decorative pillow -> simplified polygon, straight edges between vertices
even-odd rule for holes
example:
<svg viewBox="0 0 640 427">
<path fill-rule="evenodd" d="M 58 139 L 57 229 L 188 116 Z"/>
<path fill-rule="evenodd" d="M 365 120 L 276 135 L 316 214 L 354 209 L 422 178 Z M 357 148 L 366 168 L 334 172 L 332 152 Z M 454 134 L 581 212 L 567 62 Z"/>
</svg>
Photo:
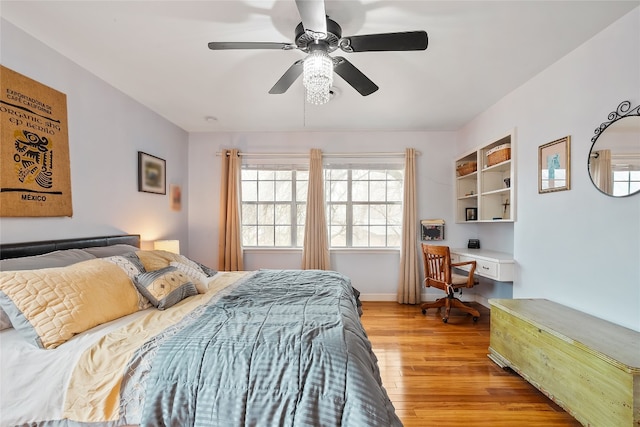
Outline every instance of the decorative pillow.
<svg viewBox="0 0 640 427">
<path fill-rule="evenodd" d="M 139 292 L 135 286 L 135 278 L 140 274 L 145 272 L 144 267 L 135 253 L 130 252 L 123 255 L 101 258 L 108 262 L 114 263 L 118 266 L 127 274 L 131 281 L 131 285 L 135 288 L 138 295 L 138 307 L 141 311 L 152 306 L 149 300 Z"/>
<path fill-rule="evenodd" d="M 20 271 L 8 271 L 0 272 L 0 306 L 7 314 L 14 328 L 29 340 L 42 348 L 50 349 L 58 346 L 78 334 L 96 326 L 138 311 L 138 296 L 128 276 L 121 268 L 114 264 L 101 259 L 93 259 L 65 267 Z"/>
<path fill-rule="evenodd" d="M 174 267 L 178 270 L 184 273 L 191 279 L 193 284 L 196 286 L 198 293 L 203 294 L 208 290 L 207 283 L 209 278 L 203 273 L 201 269 L 196 266 L 191 265 L 180 262 L 171 262 L 170 266 Z"/>
<path fill-rule="evenodd" d="M 184 264 L 193 266 L 193 267 L 202 271 L 206 276 L 211 277 L 216 274 L 216 271 L 190 259 L 185 256 L 162 250 L 151 250 L 147 251 L 137 251 L 136 254 L 139 258 L 147 271 L 154 271 L 169 266 L 171 262 L 179 262 Z"/>
<path fill-rule="evenodd" d="M 28 270 L 57 267 L 63 267 L 83 261 L 97 258 L 95 256 L 80 249 L 68 249 L 66 250 L 61 250 L 39 255 L 16 258 L 6 259 L 0 261 L 0 271 L 7 271 Z"/>
<path fill-rule="evenodd" d="M 109 246 L 83 248 L 82 250 L 98 258 L 102 258 L 114 256 L 123 255 L 130 252 L 135 252 L 140 249 L 132 245 L 122 244 L 118 244 Z"/>
<path fill-rule="evenodd" d="M 157 270 L 145 272 L 136 277 L 135 282 L 137 288 L 154 306 L 161 310 L 171 307 L 186 298 L 198 294 L 197 288 L 192 282 L 191 278 L 184 273 L 173 266 L 168 266 Z"/>
</svg>

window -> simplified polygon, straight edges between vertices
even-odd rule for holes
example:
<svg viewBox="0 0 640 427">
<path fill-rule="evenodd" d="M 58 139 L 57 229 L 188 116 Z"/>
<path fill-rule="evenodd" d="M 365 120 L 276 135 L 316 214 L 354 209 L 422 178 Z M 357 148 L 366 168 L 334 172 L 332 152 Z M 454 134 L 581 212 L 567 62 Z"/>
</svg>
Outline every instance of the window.
<svg viewBox="0 0 640 427">
<path fill-rule="evenodd" d="M 263 166 L 243 166 L 241 173 L 241 206 L 242 240 L 243 246 L 264 247 L 302 247 L 304 239 L 304 229 L 308 181 L 308 171 L 298 169 L 289 165 L 285 168 L 271 165 Z"/>
<path fill-rule="evenodd" d="M 331 247 L 399 247 L 401 239 L 403 170 L 382 166 L 376 167 L 357 165 L 351 167 L 347 166 L 325 166 L 325 198 L 327 205 L 327 219 Z"/>
<path fill-rule="evenodd" d="M 635 168 L 629 165 L 625 165 L 622 167 L 613 167 L 613 196 L 623 196 L 631 194 L 640 190 L 640 167 Z"/>
<path fill-rule="evenodd" d="M 327 222 L 331 247 L 399 247 L 401 239 L 403 176 L 403 164 L 373 165 L 353 165 L 325 165 L 325 194 Z M 242 242 L 244 247 L 302 247 L 304 240 L 304 231 L 308 178 L 308 170 L 303 166 L 243 165 L 241 177 L 241 202 Z"/>
</svg>

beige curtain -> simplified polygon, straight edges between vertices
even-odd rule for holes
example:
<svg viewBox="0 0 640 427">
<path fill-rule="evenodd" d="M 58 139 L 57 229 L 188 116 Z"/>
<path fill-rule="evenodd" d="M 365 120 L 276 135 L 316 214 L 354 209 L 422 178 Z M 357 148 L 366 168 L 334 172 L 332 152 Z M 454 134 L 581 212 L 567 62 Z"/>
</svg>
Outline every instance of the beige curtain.
<svg viewBox="0 0 640 427">
<path fill-rule="evenodd" d="M 420 303 L 421 285 L 421 281 L 418 263 L 417 238 L 417 218 L 415 156 L 415 150 L 412 148 L 407 148 L 405 155 L 405 169 L 403 201 L 402 240 L 401 245 L 400 270 L 397 297 L 397 302 L 403 304 L 415 304 Z"/>
<path fill-rule="evenodd" d="M 608 194 L 613 194 L 612 184 L 611 152 L 609 149 L 595 151 L 595 156 L 590 158 L 590 171 L 593 182 L 597 185 L 600 190 Z"/>
<path fill-rule="evenodd" d="M 312 149 L 310 153 L 310 161 L 306 217 L 303 252 L 302 269 L 315 269 L 330 270 L 330 265 L 328 236 L 325 213 L 325 207 L 323 177 L 322 154 L 321 150 L 317 149 Z"/>
<path fill-rule="evenodd" d="M 219 245 L 218 250 L 219 257 L 218 264 L 218 270 L 223 271 L 239 271 L 243 270 L 243 255 L 241 245 L 241 228 L 239 210 L 239 191 L 240 169 L 240 159 L 237 148 L 230 150 L 222 150 L 222 167 L 220 197 Z"/>
</svg>

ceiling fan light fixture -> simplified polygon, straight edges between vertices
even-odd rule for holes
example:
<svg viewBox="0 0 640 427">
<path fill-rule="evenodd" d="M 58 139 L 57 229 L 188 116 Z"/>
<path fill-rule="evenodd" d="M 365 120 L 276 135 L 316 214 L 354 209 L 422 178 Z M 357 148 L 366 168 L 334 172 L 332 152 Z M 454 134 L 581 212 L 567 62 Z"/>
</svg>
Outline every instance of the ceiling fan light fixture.
<svg viewBox="0 0 640 427">
<path fill-rule="evenodd" d="M 319 105 L 327 103 L 331 97 L 330 90 L 333 83 L 333 61 L 326 51 L 318 49 L 312 51 L 305 59 L 303 65 L 303 85 L 306 90 L 306 101 L 312 104 Z"/>
</svg>

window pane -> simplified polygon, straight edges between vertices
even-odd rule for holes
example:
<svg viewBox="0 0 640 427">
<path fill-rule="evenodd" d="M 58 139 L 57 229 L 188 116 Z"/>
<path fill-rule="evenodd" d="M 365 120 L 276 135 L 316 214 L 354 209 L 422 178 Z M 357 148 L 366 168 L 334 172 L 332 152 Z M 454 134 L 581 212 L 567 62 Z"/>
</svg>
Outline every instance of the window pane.
<svg viewBox="0 0 640 427">
<path fill-rule="evenodd" d="M 369 178 L 369 170 L 355 169 L 353 170 L 352 171 L 352 178 L 354 181 L 357 180 L 368 180 Z"/>
<path fill-rule="evenodd" d="M 402 222 L 402 205 L 398 204 L 393 205 L 387 205 L 387 224 L 400 225 Z"/>
<path fill-rule="evenodd" d="M 369 179 L 372 180 L 385 180 L 388 178 L 387 175 L 387 171 L 385 170 L 371 170 L 370 173 Z"/>
<path fill-rule="evenodd" d="M 368 226 L 355 226 L 354 224 L 352 235 L 352 247 L 367 247 L 369 242 Z"/>
<path fill-rule="evenodd" d="M 243 181 L 241 184 L 241 196 L 243 201 L 257 201 L 257 181 Z"/>
<path fill-rule="evenodd" d="M 327 179 L 338 180 L 346 180 L 348 177 L 348 170 L 344 169 L 328 169 L 327 172 Z"/>
<path fill-rule="evenodd" d="M 257 170 L 253 169 L 241 169 L 241 180 L 257 180 Z"/>
<path fill-rule="evenodd" d="M 242 226 L 242 242 L 243 246 L 257 246 L 257 228 L 253 226 Z"/>
<path fill-rule="evenodd" d="M 331 225 L 329 228 L 330 238 L 330 246 L 335 247 L 346 247 L 346 228 L 343 226 L 338 225 L 338 226 Z"/>
<path fill-rule="evenodd" d="M 279 171 L 275 171 L 274 178 L 277 180 L 282 180 L 291 181 L 292 177 L 292 171 L 288 170 L 277 170 Z"/>
<path fill-rule="evenodd" d="M 304 226 L 306 217 L 306 203 L 298 203 L 296 207 L 297 223 L 298 225 L 303 226 Z"/>
<path fill-rule="evenodd" d="M 383 225 L 387 224 L 386 215 L 387 206 L 383 204 L 379 204 L 377 205 L 371 205 L 369 213 L 369 223 L 373 225 Z"/>
<path fill-rule="evenodd" d="M 401 202 L 403 197 L 403 186 L 401 181 L 387 181 L 387 201 L 392 202 Z"/>
<path fill-rule="evenodd" d="M 308 181 L 303 181 L 297 180 L 296 183 L 296 200 L 299 202 L 306 202 L 307 198 L 308 185 Z"/>
<path fill-rule="evenodd" d="M 352 199 L 354 202 L 361 201 L 369 201 L 369 181 L 352 181 Z"/>
<path fill-rule="evenodd" d="M 275 201 L 292 201 L 292 188 L 291 181 L 275 181 L 276 190 L 276 194 Z"/>
<path fill-rule="evenodd" d="M 374 247 L 382 247 L 386 246 L 386 226 L 371 226 L 369 230 L 370 230 L 370 237 L 369 246 Z"/>
<path fill-rule="evenodd" d="M 370 196 L 369 201 L 386 201 L 386 181 L 371 181 L 370 184 Z"/>
<path fill-rule="evenodd" d="M 258 181 L 258 201 L 275 201 L 274 186 L 274 181 Z"/>
<path fill-rule="evenodd" d="M 250 204 L 242 204 L 242 224 L 249 224 L 253 225 L 257 224 L 257 210 L 256 205 Z"/>
<path fill-rule="evenodd" d="M 274 171 L 270 170 L 259 170 L 258 173 L 258 180 L 274 180 L 275 176 L 275 175 Z"/>
<path fill-rule="evenodd" d="M 346 214 L 347 210 L 347 206 L 343 204 L 333 204 L 329 206 L 328 213 L 328 222 L 333 225 L 340 225 L 345 226 L 347 223 L 347 218 Z"/>
<path fill-rule="evenodd" d="M 401 247 L 401 242 L 402 228 L 399 224 L 398 226 L 391 226 L 387 227 L 387 247 Z"/>
<path fill-rule="evenodd" d="M 275 226 L 275 246 L 290 246 L 291 242 L 291 226 Z"/>
<path fill-rule="evenodd" d="M 258 224 L 270 224 L 268 225 L 274 224 L 274 205 L 270 204 L 260 204 L 258 207 Z"/>
<path fill-rule="evenodd" d="M 335 202 L 337 201 L 339 202 L 348 201 L 348 181 L 331 181 L 329 185 L 325 187 L 329 193 L 326 198 L 327 200 Z"/>
<path fill-rule="evenodd" d="M 353 210 L 352 223 L 355 225 L 365 225 L 369 223 L 369 206 L 365 205 L 354 205 L 352 209 Z"/>
<path fill-rule="evenodd" d="M 291 205 L 287 204 L 279 204 L 275 206 L 275 218 L 274 220 L 275 224 L 291 224 Z"/>
<path fill-rule="evenodd" d="M 257 226 L 258 238 L 258 246 L 274 246 L 274 226 Z"/>
</svg>

